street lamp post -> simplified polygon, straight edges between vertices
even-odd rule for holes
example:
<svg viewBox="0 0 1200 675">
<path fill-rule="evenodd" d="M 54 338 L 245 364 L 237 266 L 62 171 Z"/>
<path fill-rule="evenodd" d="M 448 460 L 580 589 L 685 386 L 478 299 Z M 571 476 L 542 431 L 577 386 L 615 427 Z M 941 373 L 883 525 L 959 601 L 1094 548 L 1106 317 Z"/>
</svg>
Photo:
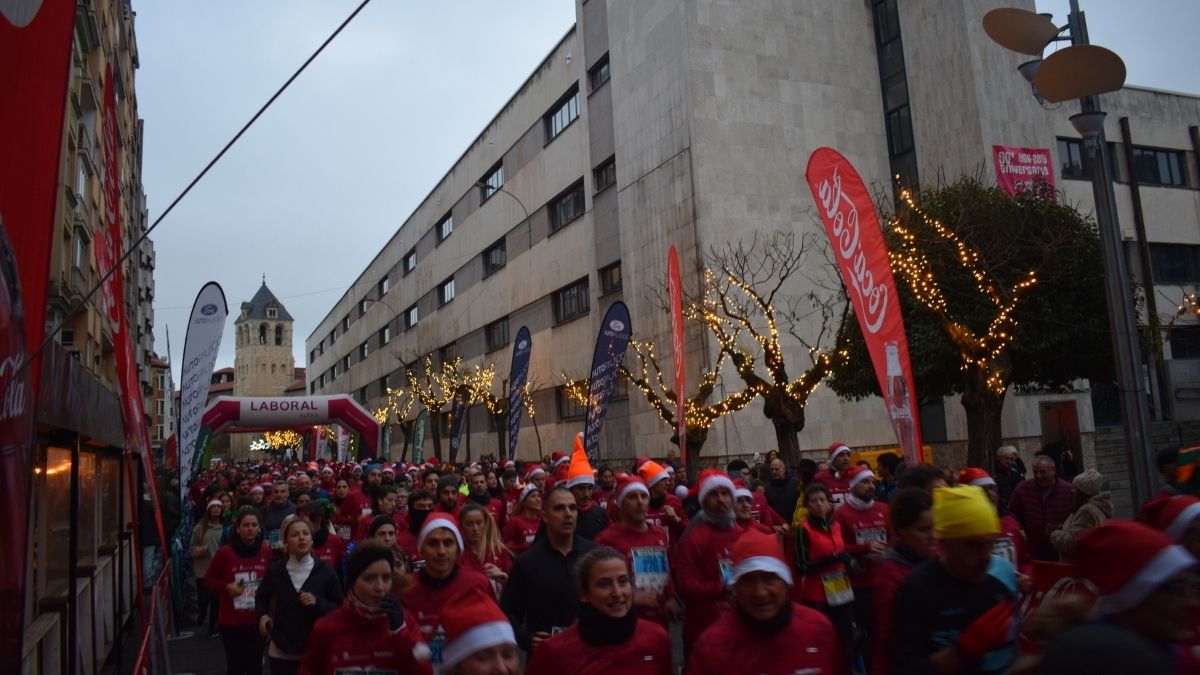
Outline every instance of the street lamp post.
<svg viewBox="0 0 1200 675">
<path fill-rule="evenodd" d="M 1116 209 L 1113 182 L 1103 126 L 1105 114 L 1099 104 L 1098 95 L 1120 89 L 1124 84 L 1125 68 L 1120 58 L 1109 50 L 1089 44 L 1085 18 L 1076 0 L 1070 0 L 1070 12 L 1067 26 L 1058 29 L 1047 16 L 1012 8 L 994 9 L 984 17 L 984 27 L 989 36 L 1001 46 L 1040 58 L 1021 64 L 1019 71 L 1034 87 L 1035 98 L 1053 103 L 1079 98 L 1081 111 L 1069 120 L 1082 137 L 1090 159 L 1095 210 L 1105 271 L 1105 291 L 1127 451 L 1134 509 L 1148 498 L 1154 490 L 1153 461 L 1149 411 L 1141 368 L 1141 348 L 1136 319 L 1136 312 Z M 1073 45 L 1040 60 L 1041 51 L 1065 31 Z"/>
</svg>

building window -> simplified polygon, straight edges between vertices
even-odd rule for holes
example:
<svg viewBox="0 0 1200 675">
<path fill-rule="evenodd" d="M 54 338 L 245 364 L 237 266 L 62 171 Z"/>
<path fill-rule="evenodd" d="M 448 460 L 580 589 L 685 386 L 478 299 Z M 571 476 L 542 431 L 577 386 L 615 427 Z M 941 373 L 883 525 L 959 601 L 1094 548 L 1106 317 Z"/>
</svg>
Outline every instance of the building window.
<svg viewBox="0 0 1200 675">
<path fill-rule="evenodd" d="M 282 325 L 276 325 L 274 333 L 275 333 L 275 345 L 279 346 L 283 345 L 283 329 Z"/>
<path fill-rule="evenodd" d="M 506 265 L 506 240 L 502 238 L 497 242 L 483 252 L 482 256 L 483 264 L 484 276 L 487 276 L 497 271 Z"/>
<path fill-rule="evenodd" d="M 436 226 L 437 240 L 439 244 L 447 239 L 452 234 L 454 226 L 452 214 L 447 214 Z"/>
<path fill-rule="evenodd" d="M 359 402 L 365 404 L 368 399 L 367 391 L 367 387 L 363 386 L 358 392 L 356 397 Z"/>
<path fill-rule="evenodd" d="M 1188 284 L 1200 282 L 1200 246 L 1180 244 L 1149 243 L 1151 265 L 1155 284 Z"/>
<path fill-rule="evenodd" d="M 565 322 L 588 313 L 589 309 L 589 286 L 587 276 L 553 293 L 552 300 L 555 320 L 556 324 Z"/>
<path fill-rule="evenodd" d="M 406 330 L 411 328 L 416 325 L 419 319 L 419 313 L 418 306 L 415 304 L 406 310 L 404 317 Z"/>
<path fill-rule="evenodd" d="M 377 284 L 377 292 L 379 297 L 382 298 L 390 289 L 390 282 L 389 278 L 386 274 Z"/>
<path fill-rule="evenodd" d="M 366 298 L 359 300 L 358 307 L 358 316 L 361 318 L 366 312 L 369 302 Z"/>
<path fill-rule="evenodd" d="M 319 377 L 318 382 L 318 386 L 322 388 L 325 386 L 325 374 L 321 374 Z"/>
<path fill-rule="evenodd" d="M 388 391 L 390 387 L 390 376 L 385 374 L 378 380 L 380 395 L 383 396 L 387 396 Z"/>
<path fill-rule="evenodd" d="M 60 343 L 65 347 L 70 347 L 75 345 L 75 329 L 64 329 L 60 331 L 59 336 Z"/>
<path fill-rule="evenodd" d="M 609 56 L 606 53 L 589 71 L 589 82 L 590 90 L 594 91 L 600 86 L 609 80 L 610 76 Z"/>
<path fill-rule="evenodd" d="M 330 376 L 330 382 L 333 382 L 337 377 L 339 373 L 339 364 L 335 363 L 331 368 L 329 372 Z"/>
<path fill-rule="evenodd" d="M 501 348 L 509 344 L 508 326 L 508 318 L 505 317 L 486 326 L 485 330 L 487 346 L 487 351 L 493 351 Z"/>
<path fill-rule="evenodd" d="M 324 341 L 321 341 L 318 345 L 317 351 L 318 355 L 323 355 L 323 349 Z"/>
<path fill-rule="evenodd" d="M 263 323 L 259 326 L 258 344 L 263 345 L 267 345 L 267 333 L 268 329 L 267 324 Z"/>
<path fill-rule="evenodd" d="M 559 135 L 579 116 L 579 98 L 578 87 L 576 86 L 548 112 L 544 119 L 547 143 L 551 141 Z"/>
<path fill-rule="evenodd" d="M 1060 165 L 1060 176 L 1064 179 L 1089 179 L 1089 174 L 1084 147 L 1081 139 L 1065 138 L 1059 137 L 1057 141 Z"/>
<path fill-rule="evenodd" d="M 386 345 L 390 342 L 391 336 L 390 323 L 381 328 L 378 333 L 380 345 L 382 347 Z"/>
<path fill-rule="evenodd" d="M 558 414 L 560 420 L 565 421 L 580 420 L 585 418 L 587 413 L 587 406 L 572 399 L 566 392 L 566 388 L 561 386 L 556 389 Z"/>
<path fill-rule="evenodd" d="M 603 268 L 599 272 L 599 276 L 602 296 L 618 291 L 622 288 L 622 280 L 621 263 L 619 261 Z"/>
<path fill-rule="evenodd" d="M 317 356 L 317 352 L 316 349 L 314 349 L 310 351 L 310 356 L 309 361 L 310 363 L 315 361 Z"/>
<path fill-rule="evenodd" d="M 498 191 L 504 185 L 504 178 L 503 163 L 501 162 L 496 164 L 480 182 L 481 201 L 485 201 Z"/>
<path fill-rule="evenodd" d="M 86 268 L 85 260 L 88 261 L 88 246 L 89 240 L 86 231 L 78 227 L 74 232 L 72 254 L 72 265 L 75 270 L 82 270 Z"/>
<path fill-rule="evenodd" d="M 311 395 L 315 394 L 317 386 L 316 381 L 313 381 L 309 386 L 309 391 L 310 395 Z"/>
<path fill-rule="evenodd" d="M 343 357 L 342 364 L 342 369 L 341 367 L 342 372 L 349 372 L 351 364 L 351 356 L 347 355 Z"/>
<path fill-rule="evenodd" d="M 268 307 L 266 311 L 267 315 L 267 318 L 274 319 L 278 318 L 278 313 L 276 307 Z"/>
<path fill-rule="evenodd" d="M 615 157 L 611 157 L 593 170 L 594 193 L 598 193 L 613 185 L 616 181 L 615 166 Z"/>
<path fill-rule="evenodd" d="M 417 261 L 417 254 L 414 246 L 405 256 L 402 264 L 403 274 L 407 275 L 409 273 L 415 268 Z"/>
<path fill-rule="evenodd" d="M 1169 329 L 1169 337 L 1172 359 L 1200 359 L 1200 325 L 1187 325 L 1185 326 L 1174 326 Z"/>
<path fill-rule="evenodd" d="M 348 330 L 350 323 L 350 315 L 346 314 L 341 321 L 341 326 L 344 333 Z"/>
<path fill-rule="evenodd" d="M 1140 184 L 1176 187 L 1182 187 L 1187 185 L 1186 178 L 1184 174 L 1184 154 L 1180 151 L 1138 147 L 1134 147 L 1132 172 Z"/>
<path fill-rule="evenodd" d="M 369 353 L 369 341 L 365 341 L 359 345 L 358 352 L 360 361 L 366 359 Z"/>
<path fill-rule="evenodd" d="M 558 231 L 571 222 L 583 215 L 585 208 L 584 189 L 582 179 L 553 200 L 549 205 L 550 227 L 551 233 Z"/>
<path fill-rule="evenodd" d="M 456 343 L 451 343 L 440 348 L 438 352 L 439 363 L 444 364 L 452 363 L 458 356 L 456 345 Z"/>
<path fill-rule="evenodd" d="M 336 327 L 330 331 L 329 340 L 331 347 L 335 343 L 337 334 Z"/>
<path fill-rule="evenodd" d="M 453 276 L 439 285 L 438 292 L 439 306 L 443 306 L 452 301 L 455 296 L 455 289 Z"/>
</svg>

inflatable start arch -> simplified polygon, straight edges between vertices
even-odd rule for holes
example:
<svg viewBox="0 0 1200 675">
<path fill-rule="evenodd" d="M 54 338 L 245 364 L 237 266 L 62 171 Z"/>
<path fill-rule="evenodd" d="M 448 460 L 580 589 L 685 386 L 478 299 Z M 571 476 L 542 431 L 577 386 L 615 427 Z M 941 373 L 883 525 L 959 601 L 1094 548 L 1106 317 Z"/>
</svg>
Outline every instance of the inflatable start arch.
<svg viewBox="0 0 1200 675">
<path fill-rule="evenodd" d="M 213 435 L 222 432 L 233 433 L 266 431 L 334 423 L 360 435 L 363 456 L 378 457 L 382 442 L 382 428 L 379 422 L 362 406 L 350 396 L 345 394 L 328 396 L 277 397 L 217 397 L 207 406 L 202 419 L 202 427 L 208 428 Z"/>
</svg>

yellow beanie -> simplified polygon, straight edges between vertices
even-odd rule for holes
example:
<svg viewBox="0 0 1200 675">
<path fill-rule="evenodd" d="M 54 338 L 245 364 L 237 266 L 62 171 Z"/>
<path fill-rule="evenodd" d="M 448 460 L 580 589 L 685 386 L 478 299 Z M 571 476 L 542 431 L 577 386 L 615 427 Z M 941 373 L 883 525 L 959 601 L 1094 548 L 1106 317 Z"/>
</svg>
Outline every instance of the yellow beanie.
<svg viewBox="0 0 1200 675">
<path fill-rule="evenodd" d="M 982 487 L 964 486 L 936 488 L 933 493 L 933 502 L 932 513 L 935 537 L 939 539 L 958 539 L 999 535 L 1001 530 L 997 511 Z"/>
</svg>

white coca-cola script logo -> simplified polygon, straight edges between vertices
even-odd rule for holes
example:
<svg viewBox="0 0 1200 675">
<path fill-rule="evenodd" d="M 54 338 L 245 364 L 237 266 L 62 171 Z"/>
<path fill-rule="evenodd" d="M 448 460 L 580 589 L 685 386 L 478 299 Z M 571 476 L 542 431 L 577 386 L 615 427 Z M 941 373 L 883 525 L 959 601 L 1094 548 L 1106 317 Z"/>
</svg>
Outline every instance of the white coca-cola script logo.
<svg viewBox="0 0 1200 675">
<path fill-rule="evenodd" d="M 868 266 L 862 247 L 860 233 L 860 219 L 857 207 L 843 191 L 841 176 L 836 165 L 831 179 L 825 179 L 820 183 L 819 194 L 831 240 L 835 247 L 842 275 L 857 297 L 856 308 L 862 316 L 866 330 L 872 334 L 878 333 L 884 322 L 888 306 L 888 289 L 877 282 Z"/>
</svg>

